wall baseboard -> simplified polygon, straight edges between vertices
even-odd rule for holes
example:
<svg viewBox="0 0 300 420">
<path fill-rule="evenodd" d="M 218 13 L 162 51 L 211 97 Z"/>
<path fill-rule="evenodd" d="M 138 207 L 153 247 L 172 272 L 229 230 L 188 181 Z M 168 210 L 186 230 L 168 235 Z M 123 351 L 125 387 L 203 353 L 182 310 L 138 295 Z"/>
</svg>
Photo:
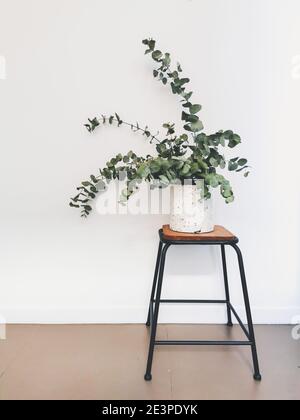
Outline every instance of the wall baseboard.
<svg viewBox="0 0 300 420">
<path fill-rule="evenodd" d="M 13 323 L 26 324 L 108 324 L 131 323 L 145 323 L 147 312 L 147 307 L 114 307 L 87 308 L 10 308 L 0 307 L 0 323 L 15 324 Z M 226 313 L 225 308 L 218 305 L 205 306 L 193 305 L 162 305 L 160 312 L 160 322 L 165 323 L 180 323 L 219 324 L 225 323 L 226 317 Z M 253 307 L 252 309 L 253 319 L 255 324 L 300 324 L 300 307 L 265 308 Z M 237 306 L 236 309 L 245 322 L 245 318 L 243 308 Z"/>
</svg>

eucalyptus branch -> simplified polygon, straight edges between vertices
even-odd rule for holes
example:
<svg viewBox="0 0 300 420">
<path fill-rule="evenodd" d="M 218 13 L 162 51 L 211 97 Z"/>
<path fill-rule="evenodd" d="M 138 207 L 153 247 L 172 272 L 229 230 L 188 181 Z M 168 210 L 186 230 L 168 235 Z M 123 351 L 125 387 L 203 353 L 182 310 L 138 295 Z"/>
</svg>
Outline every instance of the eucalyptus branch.
<svg viewBox="0 0 300 420">
<path fill-rule="evenodd" d="M 135 124 L 124 121 L 120 119 L 119 115 L 115 113 L 115 115 L 108 116 L 102 115 L 100 119 L 96 117 L 92 119 L 88 119 L 88 123 L 85 124 L 85 126 L 89 132 L 93 132 L 98 126 L 108 123 L 111 125 L 115 122 L 116 122 L 118 127 L 122 125 L 125 125 L 130 127 L 132 131 L 137 132 L 142 132 L 146 137 L 150 139 L 150 143 L 152 143 L 154 139 L 157 143 L 161 143 L 157 136 L 159 132 L 155 135 L 151 133 L 147 126 L 143 128 L 137 123 Z"/>
<path fill-rule="evenodd" d="M 175 70 L 171 68 L 172 61 L 169 53 L 163 53 L 156 48 L 156 42 L 152 39 L 146 39 L 142 43 L 147 46 L 145 53 L 150 54 L 154 61 L 159 67 L 153 71 L 153 76 L 165 85 L 169 84 L 172 92 L 180 97 L 183 110 L 181 116 L 186 133 L 180 135 L 176 134 L 175 123 L 163 123 L 163 128 L 167 130 L 165 139 L 159 139 L 157 134 L 152 134 L 148 127 L 141 127 L 138 122 L 134 124 L 122 120 L 118 114 L 89 119 L 85 126 L 89 132 L 93 132 L 97 127 L 116 123 L 118 127 L 124 125 L 130 127 L 132 131 L 141 133 L 152 142 L 156 142 L 157 156 L 140 157 L 130 150 L 126 155 L 119 154 L 113 158 L 100 170 L 98 175 L 92 175 L 77 188 L 77 192 L 70 202 L 70 206 L 80 209 L 82 217 L 87 217 L 92 209 L 91 204 L 98 194 L 105 191 L 112 180 L 120 179 L 121 173 L 126 172 L 127 176 L 127 188 L 122 191 L 120 202 L 127 201 L 134 192 L 138 189 L 138 185 L 143 181 L 149 182 L 151 187 L 162 186 L 164 187 L 181 182 L 188 178 L 195 180 L 204 180 L 204 190 L 202 194 L 206 198 L 210 198 L 212 189 L 219 188 L 221 194 L 227 203 L 231 203 L 235 199 L 230 182 L 218 170 L 227 170 L 231 172 L 243 172 L 245 177 L 249 175 L 247 158 L 235 157 L 228 160 L 220 151 L 226 148 L 233 149 L 241 143 L 241 137 L 231 130 L 221 130 L 213 134 L 207 134 L 203 132 L 203 125 L 198 116 L 202 106 L 191 101 L 193 93 L 187 89 L 189 78 L 182 76 L 182 67 L 177 62 Z"/>
<path fill-rule="evenodd" d="M 156 49 L 156 42 L 152 38 L 143 40 L 143 44 L 147 46 L 145 54 L 151 53 L 151 56 L 154 61 L 159 64 L 159 67 L 153 71 L 153 76 L 165 85 L 169 82 L 173 94 L 179 95 L 184 109 L 181 117 L 184 122 L 184 129 L 189 132 L 193 133 L 197 133 L 203 130 L 203 124 L 197 115 L 203 107 L 199 104 L 194 104 L 190 101 L 193 94 L 192 90 L 187 92 L 186 88 L 190 80 L 189 78 L 180 76 L 183 70 L 181 66 L 178 62 L 175 69 L 171 71 L 171 57 L 169 53 L 163 53 L 158 49 Z"/>
<path fill-rule="evenodd" d="M 69 206 L 81 209 L 81 217 L 87 217 L 92 210 L 90 202 L 95 199 L 98 194 L 105 191 L 110 181 L 114 179 L 119 181 L 121 176 L 126 172 L 128 180 L 131 184 L 137 179 L 143 179 L 145 173 L 143 165 L 146 160 L 145 158 L 137 156 L 133 151 L 129 151 L 126 155 L 118 154 L 108 162 L 105 167 L 99 170 L 99 175 L 90 175 L 89 180 L 83 181 L 79 187 L 77 187 L 77 194 L 69 201 Z M 126 197 L 129 198 L 133 192 L 133 190 L 127 190 L 131 192 Z M 125 196 L 124 191 L 122 197 L 124 198 Z"/>
</svg>

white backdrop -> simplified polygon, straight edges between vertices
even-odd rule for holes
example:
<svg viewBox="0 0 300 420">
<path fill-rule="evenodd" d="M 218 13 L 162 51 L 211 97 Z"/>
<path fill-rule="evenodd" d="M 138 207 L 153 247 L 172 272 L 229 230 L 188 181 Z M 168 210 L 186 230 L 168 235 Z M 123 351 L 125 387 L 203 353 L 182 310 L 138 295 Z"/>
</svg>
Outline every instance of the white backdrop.
<svg viewBox="0 0 300 420">
<path fill-rule="evenodd" d="M 0 55 L 6 64 L 6 78 L 0 81 L 0 175 L 1 195 L 0 218 L 0 313 L 10 322 L 144 322 L 157 248 L 157 229 L 168 219 L 163 216 L 117 216 L 101 217 L 95 213 L 86 221 L 81 220 L 77 211 L 68 208 L 68 200 L 80 182 L 104 164 L 114 154 L 132 149 L 140 153 L 151 153 L 151 146 L 141 137 L 124 129 L 108 128 L 90 136 L 82 126 L 88 117 L 116 111 L 125 119 L 147 124 L 155 130 L 165 121 L 179 122 L 180 106 L 176 98 L 165 88 L 153 80 L 151 59 L 143 56 L 142 38 L 151 36 L 158 40 L 161 49 L 180 61 L 186 75 L 191 77 L 195 100 L 203 105 L 202 117 L 206 132 L 232 128 L 244 138 L 239 153 L 248 157 L 253 167 L 250 178 L 232 177 L 236 200 L 230 207 L 216 197 L 216 222 L 226 226 L 239 236 L 244 256 L 255 322 L 288 323 L 300 313 L 299 179 L 300 31 L 300 2 L 296 0 L 54 0 L 0 0 Z M 224 297 L 218 249 L 170 249 L 166 270 L 164 296 L 211 298 Z M 172 322 L 224 322 L 225 311 L 214 307 L 189 307 L 169 306 L 161 311 L 161 320 Z M 230 251 L 228 260 L 233 302 L 240 308 L 242 302 L 234 254 Z"/>
</svg>

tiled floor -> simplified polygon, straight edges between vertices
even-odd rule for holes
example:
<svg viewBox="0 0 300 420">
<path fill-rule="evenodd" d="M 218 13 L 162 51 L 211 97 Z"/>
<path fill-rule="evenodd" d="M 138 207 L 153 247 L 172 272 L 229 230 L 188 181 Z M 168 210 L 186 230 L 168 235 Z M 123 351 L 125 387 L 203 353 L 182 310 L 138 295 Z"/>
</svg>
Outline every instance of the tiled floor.
<svg viewBox="0 0 300 420">
<path fill-rule="evenodd" d="M 155 350 L 152 383 L 143 380 L 148 344 L 148 329 L 143 325 L 11 325 L 7 329 L 7 340 L 0 340 L 0 399 L 193 399 L 300 399 L 300 342 L 292 339 L 290 326 L 257 326 L 256 330 L 263 381 L 259 384 L 252 379 L 252 368 L 250 348 L 196 347 L 160 347 Z M 159 325 L 159 338 L 224 339 L 241 337 L 238 326 L 230 329 L 224 326 L 189 325 Z"/>
</svg>

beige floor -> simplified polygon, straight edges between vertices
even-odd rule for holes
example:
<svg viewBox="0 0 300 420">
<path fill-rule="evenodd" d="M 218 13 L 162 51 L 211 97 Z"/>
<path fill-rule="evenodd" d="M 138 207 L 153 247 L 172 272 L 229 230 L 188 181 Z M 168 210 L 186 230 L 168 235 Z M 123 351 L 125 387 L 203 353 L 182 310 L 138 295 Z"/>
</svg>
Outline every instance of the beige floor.
<svg viewBox="0 0 300 420">
<path fill-rule="evenodd" d="M 263 380 L 260 384 L 253 381 L 250 348 L 157 347 L 154 357 L 152 382 L 145 382 L 143 378 L 148 344 L 148 332 L 144 325 L 12 325 L 7 327 L 7 340 L 0 340 L 0 399 L 186 399 L 300 399 L 300 342 L 292 339 L 290 326 L 257 326 L 256 329 Z M 159 325 L 159 338 L 223 339 L 241 337 L 237 326 L 231 330 L 221 326 L 189 325 Z"/>
</svg>

